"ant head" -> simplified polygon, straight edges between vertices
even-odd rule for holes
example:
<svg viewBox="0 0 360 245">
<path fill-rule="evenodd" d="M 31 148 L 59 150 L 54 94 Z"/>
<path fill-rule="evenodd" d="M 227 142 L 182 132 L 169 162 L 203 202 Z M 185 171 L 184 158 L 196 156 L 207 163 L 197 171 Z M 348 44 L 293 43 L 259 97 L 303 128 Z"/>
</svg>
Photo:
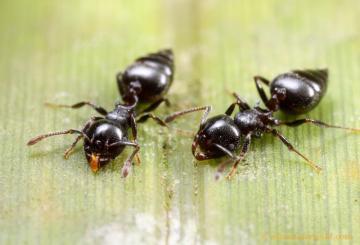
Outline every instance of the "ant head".
<svg viewBox="0 0 360 245">
<path fill-rule="evenodd" d="M 84 149 L 86 157 L 90 167 L 94 171 L 92 172 L 97 172 L 101 167 L 105 165 L 111 160 L 118 156 L 124 149 L 124 145 L 118 143 L 126 139 L 126 134 L 117 127 L 106 120 L 100 120 L 90 126 L 91 127 L 84 132 L 87 136 L 84 141 Z"/>
<path fill-rule="evenodd" d="M 224 155 L 224 152 L 219 149 L 216 145 L 219 145 L 231 151 L 232 151 L 238 146 L 240 138 L 240 132 L 236 125 L 231 117 L 224 115 L 220 115 L 208 119 L 200 128 L 195 138 L 195 148 L 198 144 L 201 150 L 209 155 L 213 155 L 215 157 L 219 156 Z"/>
</svg>

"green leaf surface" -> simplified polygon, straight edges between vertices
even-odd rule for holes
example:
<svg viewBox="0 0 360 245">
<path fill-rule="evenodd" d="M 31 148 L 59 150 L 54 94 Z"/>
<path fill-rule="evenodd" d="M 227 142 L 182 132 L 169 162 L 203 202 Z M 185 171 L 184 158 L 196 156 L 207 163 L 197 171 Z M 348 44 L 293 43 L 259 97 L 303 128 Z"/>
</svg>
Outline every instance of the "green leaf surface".
<svg viewBox="0 0 360 245">
<path fill-rule="evenodd" d="M 62 153 L 72 142 L 74 136 L 58 137 L 42 142 L 31 148 L 25 145 L 28 139 L 41 133 L 70 128 L 80 128 L 89 117 L 96 114 L 90 109 L 71 110 L 46 108 L 43 103 L 50 102 L 70 104 L 83 100 L 91 100 L 110 109 L 119 96 L 115 82 L 115 74 L 141 55 L 166 47 L 173 47 L 176 57 L 176 77 L 168 96 L 172 102 L 172 108 L 160 107 L 156 114 L 163 116 L 177 110 L 197 105 L 213 105 L 212 115 L 222 113 L 233 100 L 228 91 L 236 91 L 253 106 L 259 99 L 252 78 L 255 74 L 270 78 L 291 69 L 328 67 L 330 71 L 329 87 L 326 95 L 318 107 L 306 116 L 335 124 L 360 127 L 360 95 L 360 5 L 358 0 L 308 0 L 296 1 L 274 0 L 227 0 L 111 1 L 76 0 L 72 1 L 4 0 L 0 2 L 0 162 L 0 244 L 224 244 L 327 243 L 356 244 L 360 241 L 360 188 L 359 135 L 338 130 L 323 129 L 308 125 L 297 128 L 280 129 L 297 148 L 323 168 L 322 174 L 317 175 L 276 139 L 269 135 L 254 141 L 247 159 L 248 166 L 240 169 L 231 181 L 214 181 L 216 166 L 221 160 L 202 163 L 194 161 L 190 151 L 192 138 L 179 133 L 176 128 L 196 132 L 201 114 L 195 114 L 179 120 L 168 131 L 152 122 L 140 125 L 141 163 L 126 180 L 120 179 L 120 169 L 130 151 L 129 149 L 95 176 L 86 163 L 82 148 L 79 146 L 69 160 L 63 160 Z M 280 118 L 286 117 L 278 112 Z"/>
</svg>

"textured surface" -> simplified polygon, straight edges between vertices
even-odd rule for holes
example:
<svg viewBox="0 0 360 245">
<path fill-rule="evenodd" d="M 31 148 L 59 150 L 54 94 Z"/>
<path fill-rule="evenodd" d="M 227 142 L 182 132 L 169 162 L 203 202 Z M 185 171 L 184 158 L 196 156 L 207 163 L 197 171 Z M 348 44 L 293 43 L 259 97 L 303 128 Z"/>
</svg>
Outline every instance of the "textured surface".
<svg viewBox="0 0 360 245">
<path fill-rule="evenodd" d="M 0 244 L 20 244 L 26 241 L 30 244 L 120 244 L 150 243 L 171 244 L 236 244 L 273 243 L 281 241 L 335 243 L 358 243 L 360 238 L 360 188 L 359 135 L 307 126 L 296 129 L 282 129 L 283 133 L 304 153 L 324 168 L 321 175 L 314 174 L 303 162 L 270 136 L 255 142 L 247 159 L 249 166 L 241 171 L 232 181 L 214 182 L 215 163 L 195 165 L 189 149 L 191 138 L 160 128 L 153 123 L 142 125 L 140 130 L 141 154 L 143 162 L 125 181 L 120 178 L 121 165 L 130 150 L 95 176 L 87 166 L 80 146 L 67 162 L 61 156 L 72 140 L 72 136 L 54 138 L 28 149 L 24 144 L 30 137 L 43 132 L 81 126 L 93 113 L 89 108 L 76 111 L 45 109 L 43 102 L 73 103 L 86 98 L 110 108 L 118 97 L 114 75 L 138 56 L 165 47 L 173 47 L 176 53 L 177 75 L 169 96 L 174 104 L 173 109 L 161 107 L 156 114 L 164 115 L 172 110 L 195 105 L 213 104 L 214 108 L 212 115 L 223 112 L 232 100 L 227 91 L 237 91 L 253 105 L 259 100 L 252 79 L 252 75 L 259 74 L 270 78 L 281 72 L 294 68 L 330 67 L 330 87 L 319 107 L 308 115 L 329 122 L 360 127 L 359 91 L 360 87 L 360 6 L 357 0 L 285 1 L 281 0 L 243 1 L 196 1 L 184 0 L 162 1 L 72 1 L 67 4 L 62 1 L 6 1 L 0 2 L 0 138 L 1 169 L 0 174 Z M 174 127 L 196 131 L 200 115 L 194 115 L 178 121 Z"/>
</svg>

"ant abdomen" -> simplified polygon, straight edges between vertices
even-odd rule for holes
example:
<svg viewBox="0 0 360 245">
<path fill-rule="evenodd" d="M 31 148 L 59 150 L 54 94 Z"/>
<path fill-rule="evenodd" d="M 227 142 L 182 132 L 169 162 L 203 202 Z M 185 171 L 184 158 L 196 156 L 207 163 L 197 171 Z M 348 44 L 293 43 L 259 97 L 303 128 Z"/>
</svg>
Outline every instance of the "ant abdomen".
<svg viewBox="0 0 360 245">
<path fill-rule="evenodd" d="M 270 84 L 270 89 L 271 95 L 275 95 L 279 90 L 285 90 L 285 96 L 283 99 L 279 99 L 279 104 L 280 110 L 290 114 L 303 114 L 308 112 L 315 108 L 321 100 L 327 89 L 327 85 L 328 71 L 325 69 L 321 70 L 297 70 L 277 76 Z"/>
<path fill-rule="evenodd" d="M 139 58 L 131 65 L 126 68 L 124 72 L 117 75 L 117 80 L 120 92 L 122 97 L 125 102 L 131 103 L 135 96 L 141 102 L 155 102 L 162 98 L 167 92 L 172 83 L 174 72 L 174 65 L 173 52 L 169 49 L 165 49 Z"/>
</svg>

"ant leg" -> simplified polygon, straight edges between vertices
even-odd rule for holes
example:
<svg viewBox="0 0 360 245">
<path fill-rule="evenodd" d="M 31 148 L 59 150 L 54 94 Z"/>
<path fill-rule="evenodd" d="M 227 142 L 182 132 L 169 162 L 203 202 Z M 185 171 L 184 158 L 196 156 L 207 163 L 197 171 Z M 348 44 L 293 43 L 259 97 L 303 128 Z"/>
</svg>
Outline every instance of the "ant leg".
<svg viewBox="0 0 360 245">
<path fill-rule="evenodd" d="M 79 135 L 72 144 L 64 153 L 64 158 L 66 159 L 70 158 L 69 157 L 76 145 L 83 137 L 82 135 Z"/>
<path fill-rule="evenodd" d="M 208 115 L 211 110 L 211 106 L 205 106 L 201 107 L 196 107 L 188 109 L 181 111 L 176 112 L 168 116 L 163 120 L 160 118 L 151 113 L 146 113 L 140 116 L 141 117 L 137 119 L 137 122 L 141 123 L 144 122 L 150 118 L 156 121 L 159 125 L 163 126 L 168 127 L 168 123 L 183 115 L 194 112 L 198 111 L 205 110 L 202 116 L 200 125 L 203 125 Z M 180 131 L 184 132 L 181 130 L 180 130 Z"/>
<path fill-rule="evenodd" d="M 250 106 L 235 92 L 233 92 L 232 95 L 236 98 L 237 102 L 238 106 L 239 104 L 239 109 L 242 111 L 250 109 Z"/>
<path fill-rule="evenodd" d="M 133 113 L 131 113 L 130 118 L 131 122 L 130 120 L 131 124 L 130 122 L 133 137 L 135 142 L 136 140 L 137 142 L 137 126 L 135 117 Z"/>
<path fill-rule="evenodd" d="M 159 125 L 167 127 L 168 125 L 163 120 L 151 113 L 148 113 L 156 109 L 161 103 L 165 102 L 165 103 L 168 107 L 170 104 L 169 100 L 166 98 L 162 98 L 152 104 L 148 107 L 143 110 L 139 113 L 139 119 L 136 121 L 140 123 L 147 121 L 150 118 L 156 121 Z"/>
<path fill-rule="evenodd" d="M 222 151 L 231 158 L 224 161 L 220 164 L 215 175 L 215 180 L 218 180 L 225 169 L 225 168 L 229 163 L 237 160 L 237 156 L 236 156 L 230 151 L 224 147 L 218 144 L 214 144 L 214 146 L 218 148 L 218 149 Z"/>
<path fill-rule="evenodd" d="M 118 72 L 116 75 L 116 80 L 118 87 L 118 91 L 119 89 L 120 94 L 122 94 L 121 89 L 122 78 L 123 74 L 122 72 Z"/>
<path fill-rule="evenodd" d="M 204 110 L 204 112 L 202 116 L 200 125 L 202 125 L 205 123 L 206 119 L 212 108 L 210 107 L 212 106 L 204 106 L 202 107 L 196 107 L 188 109 L 181 111 L 176 112 L 166 117 L 164 121 L 167 122 L 165 123 L 171 122 L 177 118 L 183 115 L 194 112 Z"/>
<path fill-rule="evenodd" d="M 226 166 L 230 163 L 233 162 L 233 159 L 228 159 L 226 160 L 221 163 L 220 164 L 216 172 L 215 176 L 215 180 L 219 180 L 221 176 L 224 171 Z"/>
<path fill-rule="evenodd" d="M 270 82 L 270 81 L 260 76 L 254 76 L 254 79 L 257 90 L 262 100 L 265 105 L 267 104 L 269 100 L 263 88 L 260 83 L 261 82 L 268 86 L 269 86 Z"/>
<path fill-rule="evenodd" d="M 102 107 L 96 105 L 90 102 L 86 101 L 82 101 L 72 105 L 55 104 L 51 103 L 45 103 L 46 106 L 57 108 L 68 108 L 77 109 L 82 107 L 86 105 L 91 107 L 95 110 L 100 114 L 105 116 L 106 115 L 109 113 Z"/>
<path fill-rule="evenodd" d="M 208 160 L 213 158 L 214 157 L 210 154 L 201 152 L 197 152 L 194 157 L 199 161 Z"/>
<path fill-rule="evenodd" d="M 331 125 L 327 123 L 317 120 L 305 118 L 304 119 L 300 119 L 292 121 L 286 122 L 280 121 L 275 125 L 284 125 L 292 127 L 295 127 L 306 123 L 310 123 L 320 127 L 329 128 L 334 128 L 347 130 L 356 132 L 360 132 L 360 129 L 354 128 L 343 127 L 341 126 Z"/>
<path fill-rule="evenodd" d="M 168 124 L 163 120 L 157 116 L 151 113 L 147 113 L 140 115 L 140 116 L 136 121 L 137 123 L 141 123 L 145 122 L 150 118 L 154 120 L 155 122 L 161 126 L 166 127 L 168 127 Z"/>
<path fill-rule="evenodd" d="M 136 142 L 123 141 L 119 141 L 106 146 L 109 147 L 113 147 L 119 145 L 130 146 L 135 148 L 134 150 L 124 163 L 122 170 L 122 178 L 128 177 L 127 176 L 131 168 L 133 159 L 136 155 L 139 152 L 140 148 L 139 144 Z"/>
<path fill-rule="evenodd" d="M 231 104 L 228 108 L 225 113 L 226 115 L 231 116 L 234 110 L 236 105 L 238 105 L 241 112 L 246 110 L 250 109 L 250 107 L 246 102 L 242 100 L 238 94 L 234 92 L 234 93 L 231 94 L 236 98 L 237 101 Z"/>
<path fill-rule="evenodd" d="M 232 103 L 225 112 L 226 115 L 231 116 L 231 115 L 233 112 L 237 103 L 235 102 L 236 103 Z"/>
<path fill-rule="evenodd" d="M 36 137 L 31 139 L 27 144 L 28 146 L 33 145 L 46 138 L 59 135 L 74 134 L 76 133 L 81 135 L 86 138 L 88 138 L 84 133 L 84 132 L 74 129 L 70 129 L 68 130 L 56 132 L 52 132 L 47 134 L 40 135 Z"/>
<path fill-rule="evenodd" d="M 228 180 L 229 179 L 236 173 L 236 168 L 237 170 L 238 165 L 245 157 L 249 149 L 250 143 L 251 145 L 251 140 L 252 134 L 250 133 L 248 134 L 247 134 L 244 140 L 244 141 L 240 154 L 237 158 L 234 164 L 233 165 L 231 170 L 227 176 Z"/>
<path fill-rule="evenodd" d="M 275 129 L 269 129 L 272 134 L 281 140 L 283 144 L 285 144 L 288 148 L 289 150 L 294 152 L 305 160 L 306 162 L 312 169 L 318 173 L 321 171 L 321 168 L 315 164 L 315 163 L 310 160 L 305 156 L 293 147 L 293 145 L 279 132 Z"/>
<path fill-rule="evenodd" d="M 122 144 L 129 146 L 135 147 L 135 148 L 131 154 L 124 163 L 123 167 L 121 171 L 121 174 L 122 178 L 126 178 L 130 171 L 132 166 L 132 162 L 135 156 L 136 156 L 140 149 L 140 145 L 139 147 L 138 143 L 126 142 L 122 142 Z"/>
<path fill-rule="evenodd" d="M 137 139 L 137 125 L 135 117 L 133 113 L 132 112 L 130 119 L 131 117 L 131 127 L 133 139 L 136 144 L 138 144 Z M 139 154 L 136 154 L 136 161 L 138 165 L 140 165 L 141 161 Z"/>
<path fill-rule="evenodd" d="M 164 102 L 166 106 L 170 106 L 170 101 L 166 98 L 162 98 L 152 104 L 148 107 L 143 110 L 142 110 L 140 114 L 141 114 L 153 111 L 154 110 L 162 103 Z"/>
<path fill-rule="evenodd" d="M 272 111 L 277 111 L 279 108 L 279 98 L 281 98 L 281 96 L 285 96 L 285 91 L 279 91 L 276 93 L 269 99 L 268 98 L 263 88 L 260 83 L 261 82 L 266 85 L 268 86 L 270 85 L 270 81 L 260 76 L 255 76 L 254 79 L 258 92 L 263 102 L 268 109 Z"/>
</svg>

